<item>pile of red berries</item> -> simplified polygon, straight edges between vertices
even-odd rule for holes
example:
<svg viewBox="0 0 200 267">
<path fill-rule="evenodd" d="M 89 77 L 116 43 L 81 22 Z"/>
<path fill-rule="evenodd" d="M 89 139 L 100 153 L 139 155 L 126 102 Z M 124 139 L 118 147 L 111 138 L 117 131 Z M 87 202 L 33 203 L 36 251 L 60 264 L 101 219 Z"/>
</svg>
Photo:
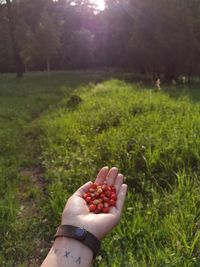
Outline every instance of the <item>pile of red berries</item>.
<svg viewBox="0 0 200 267">
<path fill-rule="evenodd" d="M 100 213 L 108 213 L 111 206 L 115 206 L 116 204 L 117 197 L 116 193 L 116 189 L 114 186 L 110 186 L 106 184 L 100 185 L 97 184 L 93 182 L 88 191 L 89 192 L 84 193 L 83 197 L 85 200 L 89 208 L 90 212 L 93 212 L 97 214 Z"/>
</svg>

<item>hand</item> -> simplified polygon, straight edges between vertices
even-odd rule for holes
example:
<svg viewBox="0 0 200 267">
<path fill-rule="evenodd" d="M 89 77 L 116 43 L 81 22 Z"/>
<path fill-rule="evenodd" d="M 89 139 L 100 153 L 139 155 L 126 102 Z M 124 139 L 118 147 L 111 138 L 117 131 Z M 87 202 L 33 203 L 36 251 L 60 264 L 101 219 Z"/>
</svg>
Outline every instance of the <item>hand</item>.
<svg viewBox="0 0 200 267">
<path fill-rule="evenodd" d="M 92 182 L 88 182 L 81 187 L 70 197 L 65 206 L 62 216 L 62 225 L 66 224 L 84 228 L 85 229 L 96 236 L 98 239 L 102 239 L 112 228 L 118 224 L 122 211 L 124 203 L 127 190 L 127 185 L 123 183 L 123 175 L 118 173 L 118 168 L 114 167 L 109 170 L 109 167 L 105 167 L 100 170 L 94 183 L 100 184 L 106 183 L 105 182 L 109 185 L 115 185 L 116 189 L 117 198 L 116 207 L 110 207 L 109 213 L 103 213 L 99 214 L 91 213 L 85 201 L 82 197 L 85 192 L 87 192 L 90 187 Z"/>
</svg>

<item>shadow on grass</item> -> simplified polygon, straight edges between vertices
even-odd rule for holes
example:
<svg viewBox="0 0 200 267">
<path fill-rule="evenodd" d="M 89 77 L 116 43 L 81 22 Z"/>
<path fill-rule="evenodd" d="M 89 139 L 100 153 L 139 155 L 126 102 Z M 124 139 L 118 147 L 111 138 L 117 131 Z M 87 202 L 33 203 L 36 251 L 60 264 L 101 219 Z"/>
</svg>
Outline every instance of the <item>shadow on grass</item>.
<svg viewBox="0 0 200 267">
<path fill-rule="evenodd" d="M 165 93 L 176 100 L 177 100 L 181 98 L 186 97 L 190 99 L 191 101 L 196 102 L 200 102 L 200 83 L 193 84 L 189 85 L 182 86 L 184 85 L 179 85 L 176 87 L 169 86 L 165 87 L 164 88 Z"/>
<path fill-rule="evenodd" d="M 168 83 L 164 82 L 161 83 L 161 87 L 164 92 L 176 100 L 180 99 L 178 98 L 188 97 L 191 101 L 198 102 L 200 101 L 200 81 L 198 77 L 191 84 L 187 84 L 183 85 L 184 84 L 178 84 L 174 86 Z M 145 76 L 140 74 L 136 74 L 131 72 L 124 72 L 116 71 L 113 76 L 113 78 L 116 78 L 123 81 L 127 83 L 136 85 L 140 89 L 155 89 L 155 91 L 157 91 L 157 87 L 153 84 L 152 79 L 150 76 Z"/>
</svg>

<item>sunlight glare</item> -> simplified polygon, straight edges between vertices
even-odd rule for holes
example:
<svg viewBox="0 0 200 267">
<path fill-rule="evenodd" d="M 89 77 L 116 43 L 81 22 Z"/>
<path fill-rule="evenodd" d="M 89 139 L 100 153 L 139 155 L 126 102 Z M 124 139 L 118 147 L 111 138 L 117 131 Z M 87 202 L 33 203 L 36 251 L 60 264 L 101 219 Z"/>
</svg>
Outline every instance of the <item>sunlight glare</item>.
<svg viewBox="0 0 200 267">
<path fill-rule="evenodd" d="M 92 3 L 96 4 L 98 9 L 100 10 L 104 10 L 105 8 L 105 4 L 104 0 L 91 0 L 91 4 Z"/>
</svg>

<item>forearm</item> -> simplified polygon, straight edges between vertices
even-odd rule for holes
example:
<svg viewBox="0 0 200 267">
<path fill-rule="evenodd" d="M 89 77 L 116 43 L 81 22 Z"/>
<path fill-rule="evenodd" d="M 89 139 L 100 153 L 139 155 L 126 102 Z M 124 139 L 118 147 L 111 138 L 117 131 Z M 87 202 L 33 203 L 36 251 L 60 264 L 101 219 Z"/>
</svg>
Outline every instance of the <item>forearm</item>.
<svg viewBox="0 0 200 267">
<path fill-rule="evenodd" d="M 41 267 L 87 267 L 91 266 L 93 256 L 93 252 L 85 245 L 79 241 L 72 238 L 61 237 L 57 237 L 53 245 Z"/>
</svg>

